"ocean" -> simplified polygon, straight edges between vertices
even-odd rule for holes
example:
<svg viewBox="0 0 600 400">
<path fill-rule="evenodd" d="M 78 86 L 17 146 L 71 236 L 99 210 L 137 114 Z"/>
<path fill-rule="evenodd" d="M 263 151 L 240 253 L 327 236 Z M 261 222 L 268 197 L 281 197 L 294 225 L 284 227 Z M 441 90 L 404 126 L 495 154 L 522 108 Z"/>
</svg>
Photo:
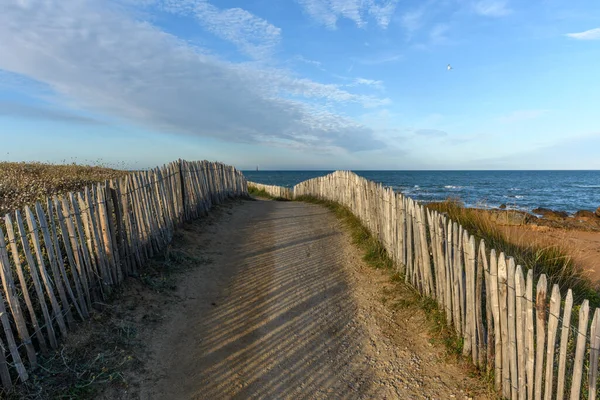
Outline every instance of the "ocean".
<svg viewBox="0 0 600 400">
<path fill-rule="evenodd" d="M 588 210 L 593 211 L 600 206 L 600 171 L 353 171 L 358 175 L 393 188 L 418 201 L 427 202 L 443 200 L 450 197 L 460 199 L 467 207 L 496 208 L 505 203 L 507 208 L 528 211 L 541 207 L 564 211 L 572 214 L 579 210 Z M 328 174 L 333 171 L 243 171 L 248 180 L 260 183 L 290 187 L 305 180 Z"/>
</svg>

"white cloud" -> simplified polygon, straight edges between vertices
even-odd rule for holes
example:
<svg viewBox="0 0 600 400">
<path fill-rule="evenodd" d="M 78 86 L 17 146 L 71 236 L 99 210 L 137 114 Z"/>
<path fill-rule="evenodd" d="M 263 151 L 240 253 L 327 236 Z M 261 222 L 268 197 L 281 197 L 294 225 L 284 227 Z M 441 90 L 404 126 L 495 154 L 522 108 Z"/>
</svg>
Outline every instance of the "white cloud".
<svg viewBox="0 0 600 400">
<path fill-rule="evenodd" d="M 362 64 L 367 65 L 378 65 L 382 64 L 391 63 L 401 60 L 403 58 L 402 54 L 392 53 L 384 53 L 380 54 L 372 55 L 367 58 L 362 58 L 356 61 Z"/>
<path fill-rule="evenodd" d="M 205 29 L 217 36 L 234 44 L 244 53 L 254 58 L 263 58 L 269 56 L 280 42 L 281 36 L 281 29 L 256 16 L 245 10 L 238 8 L 220 9 L 210 4 L 205 0 L 165 0 L 160 4 L 167 11 L 178 14 L 193 15 Z"/>
<path fill-rule="evenodd" d="M 28 119 L 43 120 L 59 122 L 63 122 L 80 124 L 99 125 L 103 125 L 103 122 L 87 116 L 49 106 L 44 106 L 30 105 L 17 102 L 0 101 L 0 116 L 16 117 Z"/>
<path fill-rule="evenodd" d="M 368 79 L 362 78 L 358 77 L 360 78 L 355 78 L 353 84 L 351 85 L 361 85 L 370 86 L 375 88 L 379 90 L 384 90 L 384 88 L 383 81 L 379 80 Z"/>
<path fill-rule="evenodd" d="M 409 36 L 415 32 L 422 27 L 423 23 L 424 12 L 424 8 L 421 9 L 410 11 L 403 14 L 400 19 L 400 22 L 403 28 L 408 32 Z"/>
<path fill-rule="evenodd" d="M 394 13 L 398 2 L 398 0 L 388 0 L 378 1 L 372 0 L 369 2 L 367 2 L 368 6 L 368 11 L 371 16 L 375 19 L 379 26 L 383 28 L 387 28 Z"/>
<path fill-rule="evenodd" d="M 596 29 L 592 29 L 585 31 L 577 33 L 569 33 L 565 35 L 567 36 L 575 39 L 582 40 L 600 40 L 600 28 L 594 28 Z"/>
<path fill-rule="evenodd" d="M 473 8 L 476 13 L 480 15 L 491 17 L 500 17 L 508 15 L 512 13 L 512 10 L 508 6 L 506 0 L 480 0 L 473 3 Z"/>
<path fill-rule="evenodd" d="M 340 80 L 344 81 L 349 82 L 341 85 L 343 87 L 349 87 L 366 86 L 374 88 L 381 91 L 385 90 L 384 82 L 380 80 L 369 79 L 365 78 L 357 77 L 356 78 L 344 76 L 336 74 L 332 74 L 332 76 Z M 378 101 L 378 106 L 383 106 L 391 102 L 387 99 L 382 99 Z"/>
<path fill-rule="evenodd" d="M 380 27 L 386 29 L 395 11 L 398 0 L 296 0 L 304 9 L 307 14 L 317 22 L 325 26 L 330 29 L 336 29 L 338 19 L 342 18 L 346 18 L 354 22 L 358 27 L 362 27 L 366 26 L 366 15 L 370 15 Z"/>
<path fill-rule="evenodd" d="M 262 69 L 251 64 L 234 64 L 203 53 L 146 22 L 135 20 L 115 8 L 89 0 L 30 0 L 27 6 L 16 0 L 8 0 L 0 14 L 0 69 L 25 76 L 49 86 L 61 99 L 86 110 L 132 121 L 156 130 L 241 142 L 278 142 L 298 146 L 340 147 L 349 150 L 363 150 L 381 147 L 382 143 L 375 139 L 372 130 L 335 113 L 336 106 L 354 103 L 368 108 L 387 104 L 389 100 L 353 94 L 338 87 L 298 78 L 280 69 Z"/>
<path fill-rule="evenodd" d="M 323 71 L 326 71 L 323 67 L 321 62 L 303 57 L 302 55 L 296 55 L 294 58 L 295 61 L 301 62 L 305 64 L 311 65 Z"/>
</svg>

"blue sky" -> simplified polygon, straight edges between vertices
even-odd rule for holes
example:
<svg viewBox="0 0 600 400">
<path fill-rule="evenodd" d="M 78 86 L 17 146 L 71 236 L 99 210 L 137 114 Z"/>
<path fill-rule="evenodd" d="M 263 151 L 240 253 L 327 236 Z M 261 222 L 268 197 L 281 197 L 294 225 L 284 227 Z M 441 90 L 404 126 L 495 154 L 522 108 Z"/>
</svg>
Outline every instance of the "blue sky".
<svg viewBox="0 0 600 400">
<path fill-rule="evenodd" d="M 0 160 L 103 162 L 145 168 L 179 158 L 219 160 L 241 168 L 284 169 L 600 169 L 600 2 L 593 0 L 558 1 L 450 0 L 410 1 L 380 0 L 101 0 L 3 0 L 0 16 Z"/>
</svg>

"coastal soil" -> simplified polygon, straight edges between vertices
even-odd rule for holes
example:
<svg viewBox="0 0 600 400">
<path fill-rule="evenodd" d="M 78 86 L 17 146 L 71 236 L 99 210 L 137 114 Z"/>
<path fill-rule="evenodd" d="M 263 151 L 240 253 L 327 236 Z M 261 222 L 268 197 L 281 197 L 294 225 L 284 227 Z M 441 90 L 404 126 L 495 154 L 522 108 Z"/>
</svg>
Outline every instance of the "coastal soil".
<svg viewBox="0 0 600 400">
<path fill-rule="evenodd" d="M 580 211 L 574 215 L 569 215 L 565 212 L 546 209 L 537 209 L 544 214 L 540 217 L 521 211 L 492 209 L 494 210 L 478 210 L 486 215 L 490 221 L 496 224 L 510 242 L 518 244 L 558 247 L 571 257 L 578 268 L 594 283 L 600 285 L 600 216 L 589 211 Z"/>
<path fill-rule="evenodd" d="M 199 262 L 177 277 L 173 291 L 168 294 L 157 294 L 145 289 L 123 296 L 119 304 L 127 304 L 127 322 L 137 332 L 136 367 L 122 372 L 124 383 L 112 385 L 97 397 L 103 399 L 238 399 L 254 398 L 277 399 L 325 399 L 338 398 L 361 399 L 487 399 L 491 396 L 482 380 L 470 376 L 464 364 L 456 363 L 428 333 L 428 322 L 421 308 L 410 303 L 415 294 L 397 290 L 388 273 L 368 267 L 343 226 L 330 211 L 320 206 L 294 202 L 259 201 L 238 202 L 221 210 L 220 215 L 185 225 L 176 236 L 171 251 Z"/>
<path fill-rule="evenodd" d="M 564 250 L 574 261 L 577 266 L 582 270 L 589 279 L 596 283 L 600 283 L 600 231 L 582 230 L 570 228 L 562 228 L 533 224 L 528 225 L 512 226 L 500 226 L 502 230 L 512 243 L 531 243 L 538 244 L 542 246 L 557 246 Z"/>
</svg>

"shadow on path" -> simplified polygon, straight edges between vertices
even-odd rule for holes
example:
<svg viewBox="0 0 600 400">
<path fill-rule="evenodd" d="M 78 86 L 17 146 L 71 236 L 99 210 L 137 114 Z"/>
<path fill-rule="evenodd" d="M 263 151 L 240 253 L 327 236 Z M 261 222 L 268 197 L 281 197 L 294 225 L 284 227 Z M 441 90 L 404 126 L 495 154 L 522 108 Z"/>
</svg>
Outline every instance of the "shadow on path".
<svg viewBox="0 0 600 400">
<path fill-rule="evenodd" d="M 300 203 L 257 201 L 244 203 L 209 235 L 199 234 L 197 248 L 217 255 L 213 263 L 187 277 L 182 290 L 184 312 L 173 316 L 164 330 L 155 334 L 164 336 L 155 347 L 159 379 L 146 398 L 201 399 L 296 398 L 381 398 L 367 356 L 362 350 L 368 339 L 363 328 L 355 318 L 356 306 L 350 293 L 342 266 L 348 261 L 343 237 L 340 233 L 334 217 L 317 206 Z"/>
</svg>

